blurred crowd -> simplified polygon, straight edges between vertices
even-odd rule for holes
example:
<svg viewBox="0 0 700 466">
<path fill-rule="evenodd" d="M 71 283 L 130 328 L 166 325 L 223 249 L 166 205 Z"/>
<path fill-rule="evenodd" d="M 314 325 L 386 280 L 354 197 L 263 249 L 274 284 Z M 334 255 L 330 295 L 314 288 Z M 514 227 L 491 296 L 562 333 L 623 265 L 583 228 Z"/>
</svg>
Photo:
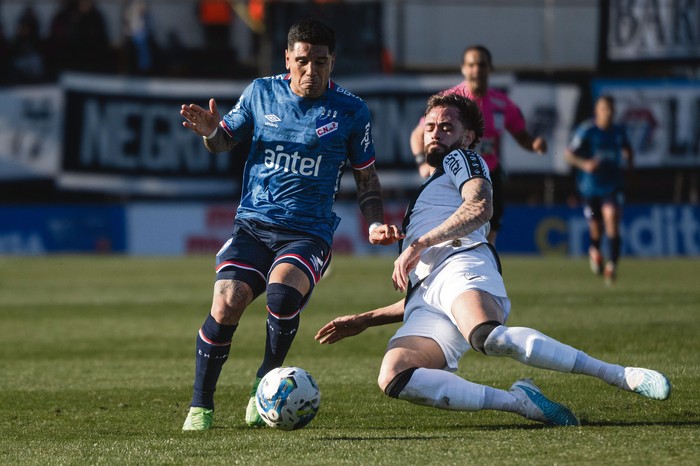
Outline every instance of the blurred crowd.
<svg viewBox="0 0 700 466">
<path fill-rule="evenodd" d="M 164 43 L 157 43 L 154 36 L 154 23 L 147 2 L 143 0 L 131 0 L 125 3 L 122 14 L 120 41 L 115 45 L 108 36 L 104 13 L 95 0 L 60 0 L 47 25 L 41 25 L 35 8 L 31 3 L 26 6 L 17 20 L 12 31 L 3 31 L 0 22 L 0 83 L 5 84 L 49 82 L 56 79 L 62 71 L 71 70 L 88 72 L 193 77 L 204 75 L 211 77 L 225 76 L 230 77 L 236 73 L 247 75 L 246 68 L 236 65 L 236 53 L 228 41 L 235 14 L 226 0 L 201 0 L 193 14 L 198 17 L 205 40 L 203 48 L 195 50 L 184 47 L 177 31 L 168 31 Z M 213 67 L 207 63 L 217 63 Z"/>
</svg>

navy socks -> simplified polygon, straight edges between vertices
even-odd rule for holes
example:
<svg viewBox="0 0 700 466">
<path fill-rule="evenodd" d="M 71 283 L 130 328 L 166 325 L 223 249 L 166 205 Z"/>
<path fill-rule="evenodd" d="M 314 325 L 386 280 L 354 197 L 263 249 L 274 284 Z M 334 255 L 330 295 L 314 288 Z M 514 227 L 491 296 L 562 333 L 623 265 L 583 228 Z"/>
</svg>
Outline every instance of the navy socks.
<svg viewBox="0 0 700 466">
<path fill-rule="evenodd" d="M 264 359 L 257 373 L 257 377 L 263 377 L 271 370 L 282 365 L 296 335 L 300 320 L 300 306 L 303 296 L 294 288 L 278 283 L 268 284 L 267 297 L 268 304 L 267 333 Z"/>
<path fill-rule="evenodd" d="M 214 403 L 213 398 L 219 376 L 223 365 L 227 360 L 230 349 L 232 336 L 238 325 L 225 325 L 217 323 L 210 314 L 198 333 L 196 344 L 196 364 L 193 396 L 191 406 L 214 409 Z"/>
</svg>

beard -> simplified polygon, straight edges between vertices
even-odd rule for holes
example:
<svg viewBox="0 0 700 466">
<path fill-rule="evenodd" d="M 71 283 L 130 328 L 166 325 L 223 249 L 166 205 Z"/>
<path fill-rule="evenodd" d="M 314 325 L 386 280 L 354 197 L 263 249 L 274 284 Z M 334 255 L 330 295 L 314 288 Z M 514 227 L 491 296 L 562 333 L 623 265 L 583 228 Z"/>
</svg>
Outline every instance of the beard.
<svg viewBox="0 0 700 466">
<path fill-rule="evenodd" d="M 426 163 L 433 168 L 437 168 L 441 166 L 445 156 L 454 150 L 461 148 L 461 144 L 458 142 L 450 146 L 446 146 L 442 144 L 438 143 L 432 143 L 424 147 L 424 153 L 426 157 Z"/>
</svg>

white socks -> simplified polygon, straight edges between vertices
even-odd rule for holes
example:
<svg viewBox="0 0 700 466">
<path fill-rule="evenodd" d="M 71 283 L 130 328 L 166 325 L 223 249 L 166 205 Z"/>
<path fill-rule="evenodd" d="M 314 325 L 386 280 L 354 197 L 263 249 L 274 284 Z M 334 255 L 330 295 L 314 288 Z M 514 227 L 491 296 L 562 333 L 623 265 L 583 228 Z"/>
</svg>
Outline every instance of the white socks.
<svg viewBox="0 0 700 466">
<path fill-rule="evenodd" d="M 418 404 L 444 409 L 466 411 L 476 411 L 483 408 L 485 393 L 485 387 L 465 380 L 445 370 L 420 368 L 413 372 L 411 379 L 399 395 L 399 398 Z"/>
<path fill-rule="evenodd" d="M 413 372 L 412 377 L 399 395 L 399 398 L 417 404 L 450 410 L 465 411 L 476 411 L 484 409 L 491 409 L 514 412 L 518 412 L 515 398 L 508 392 L 470 382 L 454 374 L 444 370 L 420 368 Z"/>
<path fill-rule="evenodd" d="M 589 375 L 626 390 L 631 390 L 625 381 L 625 369 L 621 366 L 604 362 L 591 357 L 581 351 L 557 341 L 531 328 L 498 326 L 487 338 L 484 345 L 486 355 L 493 356 L 510 357 L 526 365 L 563 372 Z M 514 396 L 507 391 L 473 383 L 445 370 L 418 368 L 413 373 L 410 379 L 398 397 L 416 404 L 457 411 L 474 411 L 489 409 L 519 413 L 517 401 Z"/>
<path fill-rule="evenodd" d="M 610 364 L 591 357 L 581 351 L 557 341 L 535 330 L 524 327 L 513 327 L 499 326 L 488 336 L 484 344 L 485 353 L 490 356 L 507 356 L 529 366 L 569 373 L 583 374 L 599 378 L 608 383 L 619 387 L 628 389 L 624 381 L 624 368 L 618 365 Z"/>
<path fill-rule="evenodd" d="M 588 356 L 585 352 L 580 351 L 573 369 L 571 373 L 583 374 L 596 377 L 610 384 L 629 391 L 631 389 L 625 381 L 625 368 L 619 365 L 607 363 Z"/>
</svg>

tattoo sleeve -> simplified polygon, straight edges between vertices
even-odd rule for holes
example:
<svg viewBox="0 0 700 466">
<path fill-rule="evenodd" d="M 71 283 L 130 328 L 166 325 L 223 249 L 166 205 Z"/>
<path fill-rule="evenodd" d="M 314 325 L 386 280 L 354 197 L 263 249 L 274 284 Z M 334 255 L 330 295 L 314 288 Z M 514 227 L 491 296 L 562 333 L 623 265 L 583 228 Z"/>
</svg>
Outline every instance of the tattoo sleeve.
<svg viewBox="0 0 700 466">
<path fill-rule="evenodd" d="M 420 241 L 432 245 L 462 237 L 472 232 L 491 219 L 492 211 L 492 200 L 491 185 L 486 179 L 476 178 L 464 183 L 461 193 L 463 201 L 458 209 L 440 225 L 423 235 Z"/>
<path fill-rule="evenodd" d="M 361 211 L 368 224 L 376 222 L 384 223 L 384 218 L 381 186 L 374 165 L 361 170 L 354 170 L 353 173 L 357 189 L 358 202 Z"/>
<path fill-rule="evenodd" d="M 214 137 L 210 139 L 204 139 L 204 144 L 208 151 L 215 153 L 227 151 L 231 150 L 237 143 L 234 139 L 227 134 L 224 130 L 219 127 Z"/>
</svg>

